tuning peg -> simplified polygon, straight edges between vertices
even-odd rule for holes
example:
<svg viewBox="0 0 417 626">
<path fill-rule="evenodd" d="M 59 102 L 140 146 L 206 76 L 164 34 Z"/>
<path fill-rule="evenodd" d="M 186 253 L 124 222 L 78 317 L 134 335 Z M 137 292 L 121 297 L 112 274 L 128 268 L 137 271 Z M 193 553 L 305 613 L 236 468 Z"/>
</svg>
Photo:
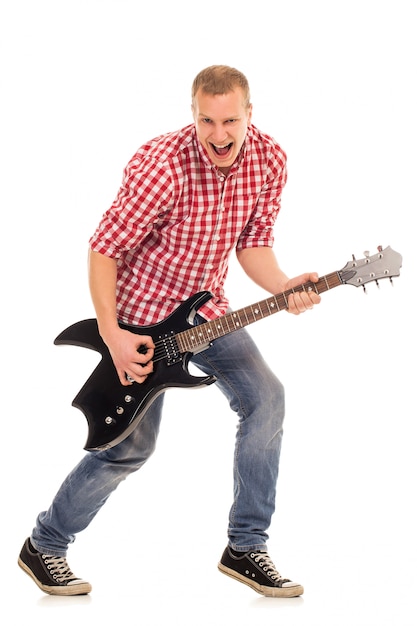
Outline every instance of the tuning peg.
<svg viewBox="0 0 417 626">
<path fill-rule="evenodd" d="M 366 286 L 364 285 L 362 285 L 363 291 L 366 295 L 367 293 Z"/>
<path fill-rule="evenodd" d="M 356 261 L 356 258 L 354 254 L 352 254 L 352 260 L 355 261 Z"/>
<path fill-rule="evenodd" d="M 376 278 L 375 282 L 378 288 L 380 288 L 380 286 L 378 281 Z"/>
</svg>

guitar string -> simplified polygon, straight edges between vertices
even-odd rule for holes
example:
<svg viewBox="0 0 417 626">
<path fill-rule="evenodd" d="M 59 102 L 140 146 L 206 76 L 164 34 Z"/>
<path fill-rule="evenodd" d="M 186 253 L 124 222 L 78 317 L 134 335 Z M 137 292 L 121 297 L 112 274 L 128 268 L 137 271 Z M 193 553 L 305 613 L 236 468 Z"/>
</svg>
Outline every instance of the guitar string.
<svg viewBox="0 0 417 626">
<path fill-rule="evenodd" d="M 201 326 L 208 326 L 213 324 L 220 325 L 222 331 L 228 333 L 243 327 L 262 318 L 264 312 L 270 313 L 268 302 L 269 300 L 267 300 L 234 312 L 206 323 Z M 155 342 L 154 356 L 153 361 L 158 362 L 170 356 L 166 348 L 164 339 Z M 242 322 L 241 315 L 243 312 L 246 318 L 246 322 Z M 175 356 L 181 354 L 181 353 L 178 347 L 175 351 Z M 249 308 L 251 309 L 251 319 L 248 318 Z M 207 341 L 213 340 L 213 337 L 206 337 Z M 257 309 L 261 312 L 261 317 L 256 313 Z M 235 319 L 236 315 L 239 320 L 237 325 Z M 285 297 L 285 293 L 277 294 Z M 276 312 L 282 310 L 279 306 Z M 223 335 L 220 333 L 215 339 Z M 276 301 L 278 296 L 274 296 Z M 287 306 L 287 302 L 285 298 L 285 303 Z M 199 329 L 196 326 L 194 330 Z M 224 325 L 226 325 L 226 332 L 224 326 Z M 290 290 L 289 293 L 294 290 Z"/>
<path fill-rule="evenodd" d="M 207 342 L 252 323 L 262 318 L 264 311 L 267 315 L 271 314 L 269 303 L 271 299 L 267 299 L 258 303 L 226 315 L 221 318 L 207 322 L 202 325 L 209 327 L 215 324 L 219 324 L 223 332 L 215 337 L 206 337 Z M 288 305 L 287 296 L 298 291 L 314 289 L 319 294 L 325 290 L 329 290 L 343 283 L 339 272 L 335 272 L 321 276 L 316 283 L 308 282 L 274 296 L 272 296 L 278 308 L 273 313 L 287 309 Z M 170 355 L 166 347 L 165 340 L 160 340 L 155 343 L 154 355 L 153 360 L 157 362 L 170 357 Z M 172 356 L 177 358 L 181 354 L 178 344 Z M 391 274 L 385 271 L 385 275 L 379 278 L 391 278 Z M 241 314 L 245 315 L 247 321 L 242 323 Z M 233 318 L 237 316 L 239 320 L 238 325 Z M 279 298 L 284 305 L 281 309 L 279 302 Z M 257 309 L 261 312 L 261 316 L 258 316 Z M 232 328 L 230 328 L 229 321 L 231 322 Z M 225 331 L 224 323 L 227 327 Z M 175 334 L 171 340 L 175 339 Z"/>
</svg>

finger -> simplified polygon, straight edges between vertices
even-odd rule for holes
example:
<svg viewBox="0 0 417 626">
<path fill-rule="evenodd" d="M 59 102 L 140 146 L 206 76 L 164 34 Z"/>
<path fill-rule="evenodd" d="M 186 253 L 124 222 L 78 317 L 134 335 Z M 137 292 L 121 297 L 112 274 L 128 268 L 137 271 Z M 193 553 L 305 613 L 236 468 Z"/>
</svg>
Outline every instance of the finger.
<svg viewBox="0 0 417 626">
<path fill-rule="evenodd" d="M 153 363 L 151 360 L 146 366 L 142 366 L 142 364 L 136 364 L 140 367 L 140 371 L 134 368 L 134 363 L 128 371 L 124 370 L 117 370 L 118 376 L 120 381 L 123 386 L 129 386 L 136 382 L 140 384 L 144 382 L 148 376 L 153 370 Z"/>
<path fill-rule="evenodd" d="M 304 312 L 308 310 L 312 309 L 314 304 L 309 294 L 305 292 L 299 292 L 294 299 L 295 303 L 296 306 L 299 312 L 300 313 Z"/>
<path fill-rule="evenodd" d="M 154 355 L 154 346 L 142 343 L 138 346 L 137 350 L 137 354 L 135 356 L 135 362 L 146 365 L 147 363 L 151 361 Z"/>
<path fill-rule="evenodd" d="M 148 376 L 146 375 L 139 375 L 141 376 L 135 375 L 134 377 L 129 375 L 130 374 L 126 374 L 126 379 L 127 383 L 131 385 L 132 384 L 135 382 L 139 384 L 141 384 L 146 380 Z"/>
<path fill-rule="evenodd" d="M 130 367 L 126 372 L 125 376 L 127 381 L 131 384 L 133 382 L 143 383 L 147 376 L 153 372 L 153 361 L 149 361 L 145 364 L 139 363 L 133 363 Z"/>
<path fill-rule="evenodd" d="M 149 336 L 137 336 L 139 341 L 137 349 L 140 352 L 146 353 L 147 351 L 152 350 L 156 347 L 155 346 L 151 337 Z"/>
<path fill-rule="evenodd" d="M 120 381 L 120 382 L 123 386 L 127 386 L 131 385 L 134 381 L 125 371 L 118 369 L 117 370 L 118 377 Z"/>
<path fill-rule="evenodd" d="M 297 316 L 300 312 L 297 305 L 296 301 L 295 294 L 290 294 L 288 298 L 288 312 L 293 314 Z"/>
</svg>

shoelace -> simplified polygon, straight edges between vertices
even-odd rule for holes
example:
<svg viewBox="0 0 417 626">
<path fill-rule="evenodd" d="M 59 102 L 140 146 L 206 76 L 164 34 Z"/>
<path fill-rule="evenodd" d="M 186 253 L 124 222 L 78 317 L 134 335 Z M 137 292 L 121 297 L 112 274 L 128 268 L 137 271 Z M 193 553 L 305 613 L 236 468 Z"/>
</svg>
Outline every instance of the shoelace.
<svg viewBox="0 0 417 626">
<path fill-rule="evenodd" d="M 269 578 L 274 581 L 287 582 L 289 579 L 283 579 L 281 575 L 277 570 L 273 562 L 267 553 L 261 552 L 259 553 L 251 553 L 251 557 L 264 571 Z"/>
<path fill-rule="evenodd" d="M 42 555 L 42 558 L 44 561 L 53 578 L 57 580 L 58 582 L 63 583 L 76 579 L 76 577 L 70 569 L 67 562 L 65 557 L 62 557 L 50 555 Z"/>
</svg>

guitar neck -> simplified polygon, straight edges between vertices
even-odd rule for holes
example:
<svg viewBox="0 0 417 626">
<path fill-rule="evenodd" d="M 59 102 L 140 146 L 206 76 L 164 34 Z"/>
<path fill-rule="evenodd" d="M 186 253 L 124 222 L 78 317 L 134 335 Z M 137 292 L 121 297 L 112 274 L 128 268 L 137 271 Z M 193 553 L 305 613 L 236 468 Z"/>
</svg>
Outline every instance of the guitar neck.
<svg viewBox="0 0 417 626">
<path fill-rule="evenodd" d="M 339 272 L 334 272 L 319 278 L 318 283 L 308 282 L 265 299 L 257 303 L 245 307 L 177 334 L 176 339 L 181 352 L 197 352 L 206 347 L 213 340 L 240 329 L 280 311 L 288 309 L 288 299 L 291 294 L 297 292 L 314 290 L 318 295 L 344 283 Z"/>
</svg>

